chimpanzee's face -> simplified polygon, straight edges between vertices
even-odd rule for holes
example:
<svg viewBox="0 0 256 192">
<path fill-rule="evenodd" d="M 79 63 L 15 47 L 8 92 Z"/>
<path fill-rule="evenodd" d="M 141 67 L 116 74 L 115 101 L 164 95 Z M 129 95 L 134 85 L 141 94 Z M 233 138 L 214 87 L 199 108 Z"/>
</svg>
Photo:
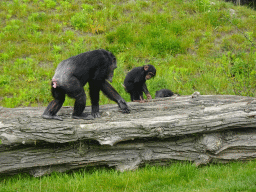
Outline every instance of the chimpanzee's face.
<svg viewBox="0 0 256 192">
<path fill-rule="evenodd" d="M 156 75 L 156 70 L 154 66 L 152 65 L 144 65 L 143 68 L 146 74 L 145 79 L 146 80 L 148 80 Z"/>
<path fill-rule="evenodd" d="M 153 76 L 154 78 L 154 73 L 150 72 L 149 71 L 145 77 L 146 80 L 148 80 L 152 78 Z"/>
</svg>

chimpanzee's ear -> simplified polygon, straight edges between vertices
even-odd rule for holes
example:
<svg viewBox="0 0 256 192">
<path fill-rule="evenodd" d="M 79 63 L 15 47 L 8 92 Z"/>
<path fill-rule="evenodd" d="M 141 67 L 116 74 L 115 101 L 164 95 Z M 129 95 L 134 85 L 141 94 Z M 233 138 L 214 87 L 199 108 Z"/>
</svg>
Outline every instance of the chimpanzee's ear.
<svg viewBox="0 0 256 192">
<path fill-rule="evenodd" d="M 149 67 L 148 65 L 144 65 L 143 68 L 144 66 L 144 71 L 147 71 Z"/>
</svg>

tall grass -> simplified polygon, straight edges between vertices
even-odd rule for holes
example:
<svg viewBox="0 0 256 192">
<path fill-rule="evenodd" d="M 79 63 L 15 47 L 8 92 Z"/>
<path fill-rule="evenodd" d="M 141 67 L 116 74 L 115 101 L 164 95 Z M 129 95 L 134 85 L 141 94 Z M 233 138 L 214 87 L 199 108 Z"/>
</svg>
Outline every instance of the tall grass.
<svg viewBox="0 0 256 192">
<path fill-rule="evenodd" d="M 242 6 L 238 7 L 220 0 L 177 0 L 169 1 L 165 0 L 147 1 L 140 0 L 134 1 L 107 0 L 101 1 L 59 0 L 17 0 L 7 1 L 3 0 L 0 5 L 0 71 L 0 105 L 6 107 L 30 106 L 47 105 L 51 99 L 50 88 L 50 81 L 59 62 L 71 56 L 90 50 L 102 48 L 112 51 L 116 55 L 118 62 L 118 68 L 115 73 L 113 85 L 125 100 L 129 101 L 129 96 L 124 90 L 121 85 L 127 72 L 134 67 L 149 63 L 155 65 L 157 69 L 157 75 L 154 79 L 147 82 L 150 91 L 153 96 L 156 90 L 163 88 L 168 88 L 182 95 L 191 94 L 195 91 L 199 91 L 203 94 L 234 94 L 250 96 L 255 96 L 255 47 L 252 43 L 256 40 L 256 13 L 251 9 Z M 109 99 L 102 95 L 100 104 L 110 103 Z M 64 105 L 73 105 L 73 99 L 67 99 Z M 88 86 L 84 88 L 87 92 Z"/>
<path fill-rule="evenodd" d="M 68 192 L 72 191 L 76 192 L 95 191 L 129 191 L 133 192 L 140 191 L 159 191 L 188 192 L 193 191 L 206 192 L 221 192 L 226 191 L 230 192 L 235 191 L 256 191 L 256 178 L 255 172 L 256 162 L 252 161 L 245 164 L 240 162 L 231 163 L 224 166 L 216 164 L 217 165 L 210 165 L 205 167 L 197 168 L 190 163 L 175 163 L 169 166 L 162 167 L 158 166 L 147 166 L 138 170 L 121 173 L 113 170 L 105 169 L 80 170 L 72 173 L 54 173 L 49 176 L 44 176 L 40 178 L 34 178 L 28 175 L 22 174 L 7 178 L 1 177 L 0 180 L 0 192 L 7 192 L 17 191 L 24 192 L 39 192 L 43 191 L 54 192 Z"/>
</svg>

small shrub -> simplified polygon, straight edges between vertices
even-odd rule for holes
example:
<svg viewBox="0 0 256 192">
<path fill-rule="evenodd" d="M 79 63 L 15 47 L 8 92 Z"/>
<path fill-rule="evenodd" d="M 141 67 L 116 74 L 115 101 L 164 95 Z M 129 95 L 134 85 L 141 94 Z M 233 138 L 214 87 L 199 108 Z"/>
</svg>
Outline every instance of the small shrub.
<svg viewBox="0 0 256 192">
<path fill-rule="evenodd" d="M 52 0 L 44 0 L 43 2 L 39 2 L 39 3 L 42 7 L 49 8 L 55 8 L 56 4 L 57 4 L 56 1 Z"/>
<path fill-rule="evenodd" d="M 11 77 L 4 74 L 1 74 L 0 77 L 0 86 L 3 86 L 11 84 L 10 83 L 12 78 Z"/>
<path fill-rule="evenodd" d="M 94 9 L 92 5 L 86 4 L 82 4 L 83 11 L 86 12 L 91 12 L 89 13 L 93 12 Z"/>
<path fill-rule="evenodd" d="M 182 23 L 174 22 L 172 22 L 169 27 L 171 32 L 175 34 L 176 35 L 182 35 L 183 34 L 185 30 L 183 26 L 182 27 Z"/>
<path fill-rule="evenodd" d="M 134 41 L 133 36 L 130 31 L 131 31 L 129 26 L 128 25 L 125 25 L 118 27 L 116 31 L 112 32 L 109 32 L 106 36 L 107 41 L 110 43 L 112 43 L 116 41 L 117 43 L 127 45 L 125 44 L 132 43 Z"/>
<path fill-rule="evenodd" d="M 46 20 L 47 18 L 47 16 L 45 12 L 39 12 L 41 13 L 38 12 L 36 13 L 32 13 L 29 17 L 28 16 L 29 20 L 36 22 L 36 21 L 40 21 L 41 22 Z"/>
<path fill-rule="evenodd" d="M 106 35 L 106 40 L 110 43 L 114 43 L 115 39 L 115 33 L 111 32 L 107 34 Z"/>
<path fill-rule="evenodd" d="M 8 22 L 7 23 L 5 27 L 4 26 L 3 31 L 8 32 L 12 32 L 17 31 L 19 30 L 21 25 L 22 25 L 22 21 L 21 20 L 13 19 Z"/>
<path fill-rule="evenodd" d="M 0 55 L 0 59 L 1 61 L 5 61 L 9 59 L 10 55 L 7 53 L 1 53 Z"/>
<path fill-rule="evenodd" d="M 93 20 L 92 20 L 90 15 L 89 14 L 84 12 L 83 10 L 82 12 L 76 13 L 73 17 L 72 15 L 70 22 L 71 20 L 71 25 L 77 29 L 83 30 L 84 31 L 88 31 L 89 29 L 90 24 L 93 24 Z"/>
<path fill-rule="evenodd" d="M 154 77 L 156 78 L 147 82 L 149 83 L 147 83 L 149 86 L 150 87 L 156 90 L 154 92 L 161 89 L 165 89 L 168 88 L 168 85 L 165 77 L 161 77 L 157 76 L 158 77 Z"/>
<path fill-rule="evenodd" d="M 197 8 L 197 10 L 200 12 L 206 12 L 210 10 L 211 6 L 210 5 L 210 1 L 208 0 L 197 0 L 195 1 Z"/>
<path fill-rule="evenodd" d="M 98 13 L 98 11 L 95 15 L 93 6 L 86 4 L 82 4 L 83 10 L 77 13 L 73 16 L 71 18 L 71 25 L 76 29 L 81 30 L 85 32 L 90 32 L 94 34 L 100 34 L 106 31 L 106 26 L 99 21 L 102 20 L 100 16 L 98 21 L 97 15 Z M 101 15 L 100 13 L 99 15 Z"/>
<path fill-rule="evenodd" d="M 204 18 L 207 23 L 208 20 L 210 24 L 214 27 L 215 27 L 227 24 L 227 23 L 230 19 L 230 17 L 229 13 L 225 11 L 221 11 L 217 10 L 218 11 L 207 11 L 209 12 L 205 13 Z"/>
<path fill-rule="evenodd" d="M 183 49 L 181 41 L 178 38 L 174 37 L 170 37 L 164 36 L 166 37 L 162 37 L 154 39 L 151 40 L 150 44 L 152 48 L 155 53 L 161 56 L 165 56 L 167 54 L 175 55 L 179 53 L 184 53 L 185 50 Z"/>
<path fill-rule="evenodd" d="M 71 9 L 72 5 L 70 2 L 66 1 L 61 1 L 60 4 L 61 5 L 57 7 L 57 10 L 62 11 L 67 11 Z"/>
<path fill-rule="evenodd" d="M 226 77 L 231 85 L 233 90 L 235 94 L 240 95 L 245 95 L 252 96 L 254 95 L 256 80 L 255 76 L 256 72 L 255 64 L 253 60 L 253 55 L 252 53 L 249 57 L 247 54 L 231 54 L 231 52 L 227 52 L 229 53 L 221 58 L 221 64 L 222 62 L 224 72 L 226 75 Z"/>
<path fill-rule="evenodd" d="M 53 49 L 55 53 L 60 53 L 62 51 L 62 47 L 57 45 L 53 45 Z"/>
</svg>

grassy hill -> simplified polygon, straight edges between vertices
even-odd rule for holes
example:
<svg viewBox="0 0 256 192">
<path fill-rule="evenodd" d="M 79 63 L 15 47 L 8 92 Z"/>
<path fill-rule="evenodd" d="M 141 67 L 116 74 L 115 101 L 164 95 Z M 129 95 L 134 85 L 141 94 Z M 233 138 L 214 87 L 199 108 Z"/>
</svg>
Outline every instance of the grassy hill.
<svg viewBox="0 0 256 192">
<path fill-rule="evenodd" d="M 233 94 L 251 96 L 255 96 L 256 72 L 255 66 L 256 56 L 255 52 L 256 28 L 256 12 L 244 6 L 238 6 L 219 0 L 157 0 L 153 1 L 139 0 L 124 1 L 120 0 L 14 0 L 2 0 L 0 6 L 0 72 L 0 106 L 9 107 L 47 105 L 52 98 L 50 92 L 50 81 L 59 62 L 74 55 L 91 50 L 103 48 L 112 52 L 117 56 L 118 64 L 112 84 L 126 101 L 130 101 L 129 95 L 125 91 L 121 85 L 127 72 L 134 67 L 152 63 L 157 69 L 157 77 L 146 82 L 153 97 L 157 89 L 168 88 L 182 95 L 192 94 L 195 90 L 204 94 Z M 112 102 L 102 95 L 100 105 Z M 73 99 L 67 99 L 64 105 L 73 105 Z M 88 96 L 88 85 L 85 89 Z M 89 98 L 87 104 L 90 105 Z"/>
<path fill-rule="evenodd" d="M 127 72 L 134 67 L 152 63 L 157 69 L 157 76 L 146 83 L 153 97 L 156 90 L 167 88 L 182 95 L 191 94 L 195 91 L 199 91 L 203 94 L 233 94 L 251 96 L 256 96 L 256 46 L 256 11 L 244 6 L 235 6 L 231 3 L 227 3 L 221 0 L 118 0 L 1 0 L 0 8 L 0 106 L 8 107 L 29 106 L 46 106 L 52 98 L 50 92 L 50 81 L 59 62 L 74 55 L 91 50 L 103 48 L 112 52 L 117 56 L 118 64 L 112 84 L 126 101 L 130 101 L 129 95 L 125 91 L 121 85 Z M 119 173 L 114 171 L 100 170 L 89 172 L 80 171 L 72 174 L 54 174 L 40 178 L 32 178 L 24 174 L 8 178 L 0 176 L 0 191 L 131 191 L 255 191 L 255 173 L 256 161 L 245 164 L 238 162 L 227 165 L 211 165 L 198 169 L 189 163 L 175 164 L 169 167 L 148 167 L 131 172 Z M 113 103 L 102 94 L 100 104 Z M 64 105 L 72 106 L 75 101 L 66 98 Z M 88 96 L 88 86 L 84 87 Z M 88 97 L 87 105 L 91 105 Z"/>
</svg>

